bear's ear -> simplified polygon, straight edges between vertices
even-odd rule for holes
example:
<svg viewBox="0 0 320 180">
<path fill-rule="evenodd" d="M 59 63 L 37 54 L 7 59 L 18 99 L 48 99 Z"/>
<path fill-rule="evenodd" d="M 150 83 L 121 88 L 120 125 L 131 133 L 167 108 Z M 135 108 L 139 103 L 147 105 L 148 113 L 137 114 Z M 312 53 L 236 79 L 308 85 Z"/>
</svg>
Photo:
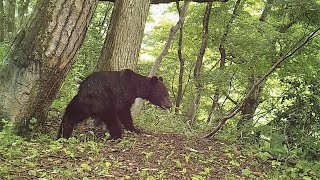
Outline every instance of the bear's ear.
<svg viewBox="0 0 320 180">
<path fill-rule="evenodd" d="M 158 81 L 158 77 L 157 76 L 153 76 L 151 79 L 151 84 L 156 84 Z"/>
<path fill-rule="evenodd" d="M 163 82 L 163 78 L 161 77 L 158 78 L 158 79 Z"/>
</svg>

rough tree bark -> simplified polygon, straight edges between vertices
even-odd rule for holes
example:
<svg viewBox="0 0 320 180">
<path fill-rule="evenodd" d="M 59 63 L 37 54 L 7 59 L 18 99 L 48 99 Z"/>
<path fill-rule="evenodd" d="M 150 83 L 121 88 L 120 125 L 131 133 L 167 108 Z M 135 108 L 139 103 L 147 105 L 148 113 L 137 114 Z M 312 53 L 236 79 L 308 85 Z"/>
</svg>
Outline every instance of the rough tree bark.
<svg viewBox="0 0 320 180">
<path fill-rule="evenodd" d="M 160 67 L 161 62 L 164 57 L 167 53 L 170 48 L 171 44 L 172 41 L 175 34 L 180 28 L 184 21 L 186 13 L 187 8 L 189 3 L 187 2 L 185 2 L 182 8 L 181 13 L 179 16 L 179 19 L 177 23 L 172 27 L 171 28 L 168 36 L 164 47 L 160 54 L 159 55 L 155 60 L 153 65 L 150 71 L 148 76 L 151 77 L 156 75 L 156 73 Z M 132 114 L 134 117 L 138 115 L 141 111 L 143 106 L 143 101 L 141 98 L 137 98 L 135 102 Z"/>
<path fill-rule="evenodd" d="M 138 61 L 138 56 L 144 33 L 144 29 L 146 22 L 150 5 L 150 0 L 142 0 L 138 1 L 134 0 L 117 0 L 114 4 L 114 8 L 111 17 L 111 22 L 108 30 L 107 35 L 97 66 L 97 70 L 119 70 L 127 68 L 134 70 Z"/>
<path fill-rule="evenodd" d="M 13 120 L 15 132 L 20 135 L 28 135 L 30 118 L 37 118 L 39 123 L 44 123 L 48 110 L 73 62 L 73 58 L 83 41 L 92 16 L 97 6 L 98 0 L 89 0 L 85 1 L 79 0 L 49 0 L 47 1 L 39 1 L 33 14 L 25 28 L 22 29 L 17 36 L 4 61 L 4 64 L 0 72 L 0 118 L 7 118 Z"/>
<path fill-rule="evenodd" d="M 228 23 L 221 38 L 219 47 L 220 57 L 220 68 L 222 71 L 225 67 L 226 54 L 225 45 L 228 35 L 231 29 L 232 25 L 234 21 L 238 15 L 238 13 L 241 8 L 240 3 L 241 5 L 241 0 L 237 0 L 235 4 L 234 8 Z M 218 105 L 218 101 L 220 96 L 220 90 L 217 88 L 214 93 L 214 98 L 212 99 L 212 103 L 208 118 L 207 117 L 207 122 L 209 122 L 212 120 L 213 114 L 213 113 Z"/>
<path fill-rule="evenodd" d="M 195 89 L 193 100 L 192 100 L 187 114 L 187 118 L 193 123 L 195 119 L 196 115 L 196 112 L 200 102 L 202 87 L 201 79 L 200 75 L 202 64 L 203 59 L 208 40 L 208 27 L 212 6 L 212 2 L 208 2 L 206 8 L 205 13 L 203 19 L 202 41 L 202 43 L 197 58 L 194 69 L 194 73 Z"/>
</svg>

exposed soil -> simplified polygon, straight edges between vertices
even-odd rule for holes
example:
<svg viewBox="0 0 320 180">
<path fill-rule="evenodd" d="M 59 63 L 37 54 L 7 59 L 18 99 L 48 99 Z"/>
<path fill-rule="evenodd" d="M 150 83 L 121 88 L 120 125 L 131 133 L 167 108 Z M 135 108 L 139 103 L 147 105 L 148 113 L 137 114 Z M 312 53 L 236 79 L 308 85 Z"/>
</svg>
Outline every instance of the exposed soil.
<svg viewBox="0 0 320 180">
<path fill-rule="evenodd" d="M 73 142 L 67 141 L 60 143 L 53 141 L 49 141 L 47 147 L 41 147 L 46 145 L 34 143 L 34 146 L 25 147 L 21 151 L 26 153 L 21 157 L 13 157 L 9 160 L 4 159 L 4 162 L 0 157 L 0 162 L 10 167 L 8 179 L 37 179 L 41 178 L 48 179 L 193 179 L 225 179 L 231 177 L 235 179 L 258 178 L 264 179 L 266 177 L 262 169 L 264 165 L 259 163 L 255 158 L 244 155 L 239 147 L 215 139 L 207 140 L 189 137 L 182 135 L 170 133 L 148 132 L 139 135 L 126 132 L 123 139 L 115 141 L 108 140 L 103 136 L 104 131 L 99 129 L 97 134 L 98 138 L 92 138 L 92 134 L 81 135 Z M 75 131 L 76 136 L 85 129 L 81 128 Z M 248 169 L 251 175 L 244 175 L 243 170 Z"/>
</svg>

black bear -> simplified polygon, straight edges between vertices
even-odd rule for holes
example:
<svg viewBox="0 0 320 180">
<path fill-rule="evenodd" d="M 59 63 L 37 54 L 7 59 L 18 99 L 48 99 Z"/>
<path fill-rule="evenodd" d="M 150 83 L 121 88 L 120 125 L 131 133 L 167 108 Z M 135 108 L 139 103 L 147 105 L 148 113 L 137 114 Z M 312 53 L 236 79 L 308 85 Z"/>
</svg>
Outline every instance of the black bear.
<svg viewBox="0 0 320 180">
<path fill-rule="evenodd" d="M 104 122 L 109 132 L 112 139 L 117 139 L 122 137 L 122 127 L 133 132 L 139 133 L 139 131 L 134 127 L 130 110 L 134 102 L 137 97 L 147 100 L 153 104 L 165 109 L 170 108 L 172 104 L 169 98 L 167 89 L 162 81 L 162 78 L 154 76 L 152 78 L 140 75 L 128 69 L 118 71 L 105 71 L 95 72 L 90 75 L 80 84 L 78 93 L 71 101 L 66 108 L 58 134 L 58 138 L 63 137 L 68 139 L 71 135 L 75 125 L 88 118 L 92 118 L 99 121 Z"/>
</svg>

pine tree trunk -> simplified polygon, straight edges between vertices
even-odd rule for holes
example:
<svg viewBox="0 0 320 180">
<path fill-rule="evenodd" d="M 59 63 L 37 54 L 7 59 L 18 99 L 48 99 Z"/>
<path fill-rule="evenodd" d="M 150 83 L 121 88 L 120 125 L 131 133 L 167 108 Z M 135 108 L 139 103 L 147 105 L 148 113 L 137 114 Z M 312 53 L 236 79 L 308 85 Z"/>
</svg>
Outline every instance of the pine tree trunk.
<svg viewBox="0 0 320 180">
<path fill-rule="evenodd" d="M 92 16 L 97 6 L 98 0 L 89 0 L 85 1 L 79 0 L 49 0 L 47 1 L 38 1 L 37 8 L 26 26 L 18 34 L 4 61 L 4 65 L 0 72 L 0 100 L 0 118 L 8 118 L 12 120 L 14 124 L 16 133 L 20 135 L 27 135 L 29 131 L 29 123 L 31 118 L 36 117 L 39 123 L 43 123 L 46 119 L 48 110 L 73 62 L 73 58 L 83 41 Z"/>
<path fill-rule="evenodd" d="M 111 17 L 111 21 L 103 49 L 100 56 L 98 66 L 97 64 L 97 69 L 102 70 L 119 70 L 127 68 L 134 70 L 137 64 L 138 60 L 138 56 L 144 33 L 144 29 L 146 22 L 150 5 L 150 0 L 117 0 L 115 2 L 113 12 Z"/>
</svg>

